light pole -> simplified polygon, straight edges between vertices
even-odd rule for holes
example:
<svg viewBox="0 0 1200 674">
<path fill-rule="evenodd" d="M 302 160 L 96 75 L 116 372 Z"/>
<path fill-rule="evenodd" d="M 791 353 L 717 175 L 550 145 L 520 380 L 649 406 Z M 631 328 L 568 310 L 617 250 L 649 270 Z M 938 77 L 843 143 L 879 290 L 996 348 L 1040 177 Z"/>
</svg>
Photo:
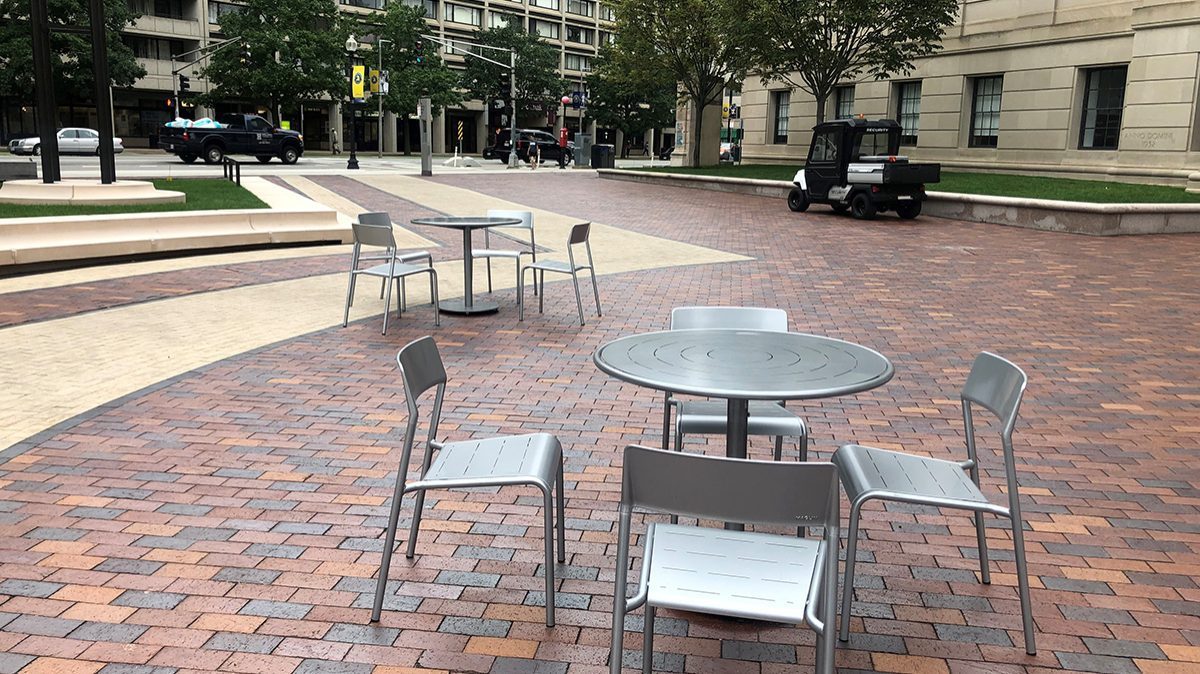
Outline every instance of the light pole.
<svg viewBox="0 0 1200 674">
<path fill-rule="evenodd" d="M 356 154 L 357 142 L 357 116 L 355 111 L 353 93 L 352 87 L 349 99 L 349 103 L 351 115 L 351 149 L 347 164 L 347 170 L 354 170 L 359 169 L 359 165 Z M 350 35 L 344 45 L 347 53 L 349 79 L 353 88 L 354 67 L 354 60 L 359 44 L 353 35 Z"/>
<path fill-rule="evenodd" d="M 383 45 L 385 43 L 394 41 L 384 38 L 377 38 L 376 45 L 378 52 L 378 85 L 379 91 L 375 93 L 378 97 L 378 158 L 383 159 L 384 119 L 383 98 L 386 93 L 385 88 L 386 82 L 382 65 Z"/>
</svg>

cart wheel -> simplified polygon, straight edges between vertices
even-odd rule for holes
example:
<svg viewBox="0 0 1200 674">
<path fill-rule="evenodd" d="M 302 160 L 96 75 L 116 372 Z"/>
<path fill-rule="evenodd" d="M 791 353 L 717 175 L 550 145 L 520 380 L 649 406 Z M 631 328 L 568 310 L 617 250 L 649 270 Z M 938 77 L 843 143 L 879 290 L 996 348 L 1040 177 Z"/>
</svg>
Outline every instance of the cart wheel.
<svg viewBox="0 0 1200 674">
<path fill-rule="evenodd" d="M 896 206 L 896 211 L 899 217 L 906 220 L 913 219 L 920 215 L 922 208 L 922 202 L 915 200 L 902 202 Z"/>
<path fill-rule="evenodd" d="M 802 212 L 806 211 L 809 205 L 809 201 L 803 191 L 798 188 L 794 188 L 789 192 L 788 199 L 788 206 L 791 211 L 796 212 Z"/>
<path fill-rule="evenodd" d="M 840 202 L 836 202 L 831 204 L 833 211 L 838 214 L 843 214 L 847 212 L 850 208 L 848 204 Z"/>
<path fill-rule="evenodd" d="M 850 208 L 853 216 L 857 219 L 862 219 L 867 220 L 874 219 L 877 213 L 877 207 L 866 193 L 860 193 L 852 199 Z"/>
</svg>

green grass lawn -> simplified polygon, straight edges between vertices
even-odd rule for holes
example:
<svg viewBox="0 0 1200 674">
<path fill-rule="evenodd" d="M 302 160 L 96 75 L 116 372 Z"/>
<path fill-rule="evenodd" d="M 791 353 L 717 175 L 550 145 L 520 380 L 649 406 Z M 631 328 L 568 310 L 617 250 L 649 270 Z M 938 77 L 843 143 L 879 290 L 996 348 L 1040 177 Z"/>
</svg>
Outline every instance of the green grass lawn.
<svg viewBox="0 0 1200 674">
<path fill-rule="evenodd" d="M 942 171 L 940 183 L 926 187 L 932 191 L 1100 203 L 1200 203 L 1200 194 L 1189 194 L 1182 188 L 1140 184 L 996 174 Z M 763 165 L 723 166 L 696 168 L 666 167 L 637 169 L 653 172 L 685 173 L 755 179 L 791 181 L 800 165 Z"/>
<path fill-rule="evenodd" d="M 34 205 L 0 204 L 0 218 L 132 213 L 236 209 L 260 209 L 269 207 L 248 190 L 227 180 L 211 179 L 178 179 L 169 181 L 164 179 L 152 181 L 158 189 L 184 192 L 187 196 L 185 203 L 172 204 L 120 205 L 81 205 L 77 206 L 63 205 Z"/>
</svg>

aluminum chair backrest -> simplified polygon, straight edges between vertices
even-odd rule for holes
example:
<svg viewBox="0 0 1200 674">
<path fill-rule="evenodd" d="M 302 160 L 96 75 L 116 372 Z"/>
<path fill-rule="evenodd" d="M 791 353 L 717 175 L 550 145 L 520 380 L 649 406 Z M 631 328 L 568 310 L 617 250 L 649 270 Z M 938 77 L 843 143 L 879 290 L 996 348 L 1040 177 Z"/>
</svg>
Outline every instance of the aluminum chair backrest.
<svg viewBox="0 0 1200 674">
<path fill-rule="evenodd" d="M 788 332 L 788 317 L 786 311 L 774 308 L 713 306 L 674 307 L 671 314 L 670 330 L 687 329 L 736 329 Z"/>
<path fill-rule="evenodd" d="M 396 244 L 391 225 L 381 225 L 358 223 L 351 223 L 356 247 L 364 245 L 396 249 Z"/>
<path fill-rule="evenodd" d="M 498 217 L 518 219 L 522 221 L 520 224 L 512 225 L 502 225 L 497 227 L 520 229 L 533 229 L 533 212 L 527 211 L 489 209 L 486 215 L 489 217 Z"/>
<path fill-rule="evenodd" d="M 585 222 L 574 225 L 571 230 L 568 241 L 568 245 L 573 245 L 588 242 L 591 222 Z"/>
<path fill-rule="evenodd" d="M 631 445 L 624 452 L 621 511 L 626 514 L 634 508 L 643 508 L 703 519 L 788 526 L 838 527 L 838 477 L 835 466 L 829 462 L 787 463 L 745 460 L 676 452 Z"/>
<path fill-rule="evenodd" d="M 389 214 L 385 212 L 368 212 L 358 215 L 358 222 L 362 224 L 373 225 L 391 226 L 392 223 Z"/>
<path fill-rule="evenodd" d="M 401 460 L 401 475 L 407 474 L 419 419 L 417 404 L 419 397 L 431 388 L 436 388 L 433 409 L 430 419 L 424 457 L 420 465 L 420 470 L 422 477 L 429 466 L 432 456 L 433 445 L 436 440 L 447 376 L 434 339 L 430 336 L 425 336 L 407 344 L 397 353 L 397 362 L 401 371 L 409 417 L 406 428 Z"/>
<path fill-rule="evenodd" d="M 1022 397 L 1027 384 L 1027 376 L 1019 367 L 1006 359 L 988 352 L 982 352 L 976 357 L 961 395 L 962 399 L 981 406 L 995 414 L 1004 426 L 1005 434 L 1010 433 L 1015 423 Z"/>
</svg>

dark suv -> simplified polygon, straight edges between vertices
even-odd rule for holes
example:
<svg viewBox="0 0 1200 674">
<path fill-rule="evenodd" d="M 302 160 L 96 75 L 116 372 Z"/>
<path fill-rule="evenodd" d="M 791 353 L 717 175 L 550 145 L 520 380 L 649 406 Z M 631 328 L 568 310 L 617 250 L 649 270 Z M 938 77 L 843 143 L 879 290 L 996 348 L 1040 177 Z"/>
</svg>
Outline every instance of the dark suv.
<svg viewBox="0 0 1200 674">
<path fill-rule="evenodd" d="M 561 149 L 558 143 L 558 139 L 549 132 L 533 129 L 517 129 L 518 135 L 516 149 L 518 159 L 523 162 L 529 162 L 532 156 L 536 156 L 539 150 L 543 162 L 558 162 Z M 483 159 L 495 159 L 507 163 L 510 151 L 509 137 L 511 132 L 507 129 L 502 129 L 497 133 L 495 145 L 486 147 L 483 151 Z M 570 163 L 574 157 L 570 144 L 566 149 L 566 162 Z"/>
</svg>

